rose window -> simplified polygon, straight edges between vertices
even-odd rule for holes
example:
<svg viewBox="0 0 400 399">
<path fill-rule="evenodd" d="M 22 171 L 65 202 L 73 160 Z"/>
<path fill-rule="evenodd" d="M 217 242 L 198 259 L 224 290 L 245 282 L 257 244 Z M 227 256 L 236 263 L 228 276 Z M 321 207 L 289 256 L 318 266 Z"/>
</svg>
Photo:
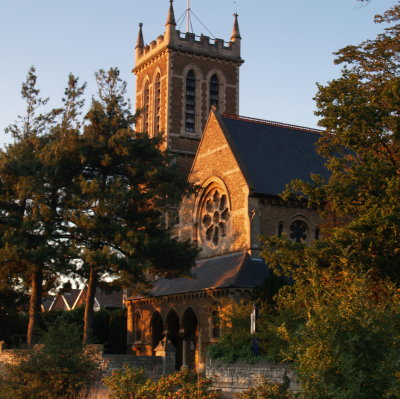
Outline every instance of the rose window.
<svg viewBox="0 0 400 399">
<path fill-rule="evenodd" d="M 308 227 L 306 223 L 300 220 L 297 220 L 292 223 L 290 227 L 291 235 L 290 233 L 290 238 L 296 242 L 300 242 L 306 239 L 307 237 L 307 233 Z"/>
<path fill-rule="evenodd" d="M 227 194 L 221 194 L 219 190 L 216 189 L 209 192 L 203 204 L 201 223 L 203 235 L 206 242 L 211 245 L 216 246 L 226 236 L 228 227 L 227 226 L 230 216 L 228 205 Z"/>
</svg>

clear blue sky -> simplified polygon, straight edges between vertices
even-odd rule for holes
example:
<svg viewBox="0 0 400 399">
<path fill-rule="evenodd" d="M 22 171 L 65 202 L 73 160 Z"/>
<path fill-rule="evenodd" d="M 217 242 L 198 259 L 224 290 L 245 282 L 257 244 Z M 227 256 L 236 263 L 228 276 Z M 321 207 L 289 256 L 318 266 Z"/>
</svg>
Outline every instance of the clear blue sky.
<svg viewBox="0 0 400 399">
<path fill-rule="evenodd" d="M 206 26 L 216 37 L 229 40 L 233 21 L 232 13 L 238 12 L 242 41 L 242 56 L 245 60 L 240 73 L 240 114 L 248 116 L 313 127 L 318 123 L 313 113 L 315 109 L 313 100 L 316 90 L 316 82 L 325 83 L 339 74 L 340 68 L 333 65 L 333 52 L 348 44 L 357 44 L 365 39 L 374 37 L 383 27 L 373 23 L 373 16 L 395 4 L 393 0 L 372 0 L 368 6 L 362 7 L 354 0 L 191 0 L 191 8 Z M 133 101 L 135 87 L 134 76 L 131 72 L 134 62 L 134 49 L 139 21 L 144 23 L 144 39 L 147 44 L 163 32 L 169 2 L 164 0 L 0 0 L 0 52 L 2 56 L 0 79 L 0 146 L 12 139 L 2 131 L 25 109 L 20 96 L 20 88 L 29 67 L 33 65 L 37 68 L 38 82 L 42 95 L 51 98 L 50 105 L 55 107 L 60 104 L 68 74 L 72 72 L 88 83 L 88 104 L 94 91 L 94 72 L 101 68 L 118 67 L 124 80 L 128 82 L 129 95 Z M 174 5 L 177 19 L 186 9 L 186 0 L 175 0 Z M 196 34 L 208 32 L 194 19 L 194 29 Z"/>
</svg>

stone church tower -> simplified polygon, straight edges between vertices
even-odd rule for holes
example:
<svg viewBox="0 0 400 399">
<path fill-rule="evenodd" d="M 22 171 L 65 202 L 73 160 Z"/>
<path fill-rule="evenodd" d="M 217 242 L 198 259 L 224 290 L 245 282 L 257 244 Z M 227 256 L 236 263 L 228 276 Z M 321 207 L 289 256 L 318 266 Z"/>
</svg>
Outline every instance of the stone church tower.
<svg viewBox="0 0 400 399">
<path fill-rule="evenodd" d="M 147 132 L 151 136 L 162 134 L 164 138 L 164 143 L 176 158 L 182 172 L 188 175 L 212 105 L 221 113 L 239 114 L 239 68 L 243 61 L 240 55 L 241 38 L 236 13 L 232 34 L 229 42 L 219 39 L 211 39 L 205 35 L 198 36 L 189 32 L 183 33 L 177 30 L 172 0 L 170 0 L 165 32 L 148 45 L 144 45 L 142 24 L 139 25 L 139 32 L 136 47 L 136 60 L 133 72 L 136 76 L 136 108 L 142 110 L 137 125 L 137 131 Z"/>
<path fill-rule="evenodd" d="M 229 42 L 204 36 L 197 37 L 192 33 L 181 34 L 176 28 L 172 0 L 170 5 L 165 32 L 148 46 L 144 45 L 141 25 L 136 50 L 136 63 L 133 71 L 137 77 L 136 105 L 142 111 L 137 129 L 150 135 L 163 134 L 164 144 L 175 156 L 182 170 L 199 189 L 189 197 L 183 197 L 179 207 L 179 223 L 177 230 L 180 239 L 192 241 L 200 250 L 191 278 L 168 279 L 158 276 L 147 292 L 126 298 L 127 314 L 127 342 L 129 350 L 139 355 L 154 355 L 161 340 L 169 341 L 175 348 L 175 368 L 186 367 L 204 370 L 208 347 L 219 340 L 221 313 L 226 301 L 236 301 L 249 295 L 252 290 L 271 277 L 269 268 L 260 257 L 261 244 L 259 236 L 286 236 L 296 242 L 311 242 L 320 238 L 320 219 L 318 213 L 300 201 L 284 201 L 280 196 L 288 182 L 297 179 L 310 182 L 310 174 L 317 174 L 327 178 L 329 174 L 324 165 L 324 160 L 314 148 L 322 132 L 315 129 L 238 116 L 239 68 L 243 61 L 240 56 L 241 39 L 236 14 L 232 36 Z"/>
</svg>

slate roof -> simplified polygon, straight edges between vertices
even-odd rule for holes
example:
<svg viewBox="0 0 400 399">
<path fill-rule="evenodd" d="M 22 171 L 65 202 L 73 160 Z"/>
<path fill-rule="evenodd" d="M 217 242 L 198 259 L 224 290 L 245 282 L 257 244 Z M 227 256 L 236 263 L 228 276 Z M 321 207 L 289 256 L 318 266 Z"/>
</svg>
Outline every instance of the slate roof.
<svg viewBox="0 0 400 399">
<path fill-rule="evenodd" d="M 278 195 L 283 192 L 287 183 L 294 179 L 300 179 L 311 182 L 310 173 L 319 174 L 327 178 L 329 174 L 324 165 L 324 159 L 316 151 L 315 144 L 320 136 L 320 130 L 306 128 L 224 114 L 219 119 L 228 141 L 252 190 L 255 194 Z"/>
<path fill-rule="evenodd" d="M 71 310 L 76 300 L 79 295 L 81 290 L 79 289 L 71 289 L 67 291 L 66 291 L 61 294 L 67 303 L 70 309 L 71 307 Z"/>
<path fill-rule="evenodd" d="M 261 259 L 252 259 L 247 252 L 238 252 L 211 258 L 201 259 L 196 262 L 196 266 L 192 270 L 193 278 L 185 278 L 169 279 L 161 278 L 156 281 L 149 293 L 152 296 L 159 296 L 200 291 L 205 289 L 222 288 L 253 288 L 262 283 L 264 279 L 268 277 L 269 273 L 268 268 Z"/>
<path fill-rule="evenodd" d="M 100 307 L 109 308 L 122 308 L 123 306 L 123 294 L 121 290 L 114 291 L 108 292 L 110 291 L 105 291 L 98 288 L 97 288 L 95 296 L 100 306 Z"/>
</svg>

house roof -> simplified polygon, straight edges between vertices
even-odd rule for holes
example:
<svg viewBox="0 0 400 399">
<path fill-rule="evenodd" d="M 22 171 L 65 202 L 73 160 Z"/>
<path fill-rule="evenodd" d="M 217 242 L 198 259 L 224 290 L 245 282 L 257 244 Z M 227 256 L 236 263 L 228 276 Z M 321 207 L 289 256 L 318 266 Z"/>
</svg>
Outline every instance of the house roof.
<svg viewBox="0 0 400 399">
<path fill-rule="evenodd" d="M 95 296 L 96 300 L 97 300 L 100 307 L 109 308 L 122 308 L 123 306 L 123 293 L 121 290 L 115 291 L 108 291 L 102 290 L 99 288 L 97 288 Z"/>
<path fill-rule="evenodd" d="M 122 290 L 113 290 L 111 291 L 107 290 L 103 290 L 97 286 L 94 301 L 95 299 L 95 305 L 100 308 L 123 308 L 123 295 Z M 87 285 L 83 288 L 82 288 L 74 303 L 73 308 L 78 307 L 82 305 L 86 302 L 87 289 Z"/>
<path fill-rule="evenodd" d="M 222 126 L 225 135 L 251 189 L 255 194 L 278 195 L 282 193 L 289 182 L 294 179 L 301 179 L 305 181 L 311 181 L 310 174 L 319 174 L 327 178 L 330 174 L 324 165 L 325 159 L 317 153 L 315 145 L 321 134 L 319 130 L 247 118 L 224 114 L 220 116 L 216 114 Z"/>
<path fill-rule="evenodd" d="M 79 289 L 71 289 L 67 291 L 66 291 L 61 294 L 63 298 L 67 304 L 70 310 L 71 309 L 72 309 L 75 302 L 79 295 L 81 290 Z"/>
<path fill-rule="evenodd" d="M 56 296 L 54 295 L 47 295 L 42 301 L 42 306 L 44 311 L 49 311 L 51 308 L 55 300 Z"/>
<path fill-rule="evenodd" d="M 269 274 L 268 266 L 260 259 L 252 259 L 247 252 L 243 251 L 215 257 L 203 259 L 196 261 L 196 265 L 192 270 L 193 278 L 184 278 L 170 279 L 160 278 L 153 284 L 153 288 L 148 292 L 152 296 L 159 296 L 200 291 L 205 289 L 226 288 L 253 288 L 261 283 Z"/>
</svg>

